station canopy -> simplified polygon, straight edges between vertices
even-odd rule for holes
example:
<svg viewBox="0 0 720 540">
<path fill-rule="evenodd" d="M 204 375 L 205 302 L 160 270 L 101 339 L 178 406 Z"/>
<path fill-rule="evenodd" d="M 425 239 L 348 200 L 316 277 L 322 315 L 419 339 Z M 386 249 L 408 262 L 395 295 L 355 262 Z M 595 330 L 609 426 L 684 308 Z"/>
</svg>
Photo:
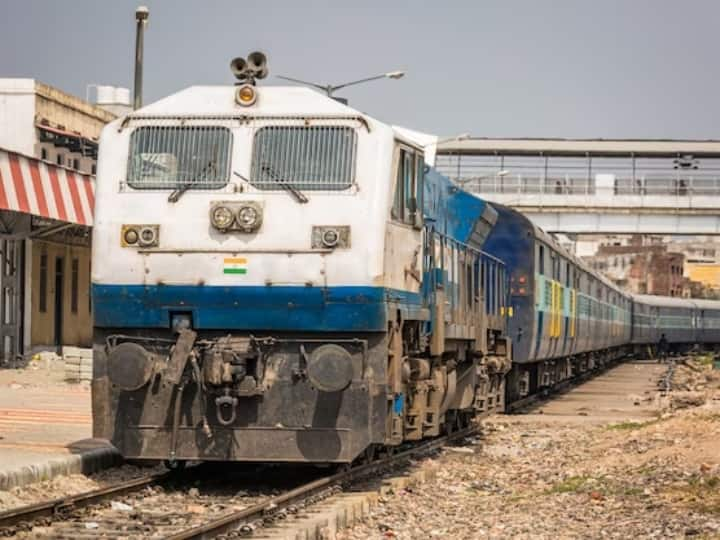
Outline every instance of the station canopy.
<svg viewBox="0 0 720 540">
<path fill-rule="evenodd" d="M 94 179 L 89 175 L 67 168 L 5 150 L 0 147 L 0 210 L 9 210 L 58 221 L 91 227 L 93 222 L 94 194 Z"/>
</svg>

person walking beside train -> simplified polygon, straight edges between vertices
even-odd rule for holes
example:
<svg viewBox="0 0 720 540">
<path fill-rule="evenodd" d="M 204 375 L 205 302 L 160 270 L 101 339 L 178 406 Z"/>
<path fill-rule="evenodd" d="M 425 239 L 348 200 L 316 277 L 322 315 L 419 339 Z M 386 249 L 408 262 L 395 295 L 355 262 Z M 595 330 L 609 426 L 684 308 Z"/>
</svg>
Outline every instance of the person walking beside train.
<svg viewBox="0 0 720 540">
<path fill-rule="evenodd" d="M 662 333 L 660 339 L 658 343 L 657 348 L 658 363 L 663 363 L 667 360 L 668 348 L 668 342 L 664 333 Z"/>
</svg>

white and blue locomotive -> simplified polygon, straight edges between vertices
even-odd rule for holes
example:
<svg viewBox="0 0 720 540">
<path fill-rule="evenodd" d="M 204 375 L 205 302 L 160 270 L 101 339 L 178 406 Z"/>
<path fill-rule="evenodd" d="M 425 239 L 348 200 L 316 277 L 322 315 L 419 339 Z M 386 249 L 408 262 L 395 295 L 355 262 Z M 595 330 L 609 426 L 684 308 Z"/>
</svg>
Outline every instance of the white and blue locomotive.
<svg viewBox="0 0 720 540">
<path fill-rule="evenodd" d="M 505 275 L 502 261 L 480 251 L 497 215 L 488 204 L 460 190 L 424 164 L 424 147 L 407 134 L 309 89 L 294 87 L 256 87 L 242 60 L 232 64 L 243 85 L 188 88 L 110 123 L 102 133 L 98 166 L 93 251 L 94 364 L 93 395 L 94 436 L 110 439 L 125 457 L 139 459 L 347 463 L 381 448 L 440 434 L 467 424 L 474 415 L 503 409 L 504 376 L 510 367 L 510 345 L 505 336 Z"/>
</svg>

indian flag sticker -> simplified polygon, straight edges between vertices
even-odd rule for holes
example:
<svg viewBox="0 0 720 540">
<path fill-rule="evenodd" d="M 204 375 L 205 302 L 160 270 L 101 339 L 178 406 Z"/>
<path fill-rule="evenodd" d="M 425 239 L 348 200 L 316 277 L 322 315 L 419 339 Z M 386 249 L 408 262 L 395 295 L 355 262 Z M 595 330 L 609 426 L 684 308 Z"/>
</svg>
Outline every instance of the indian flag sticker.
<svg viewBox="0 0 720 540">
<path fill-rule="evenodd" d="M 247 274 L 247 258 L 224 258 L 223 274 Z"/>
</svg>

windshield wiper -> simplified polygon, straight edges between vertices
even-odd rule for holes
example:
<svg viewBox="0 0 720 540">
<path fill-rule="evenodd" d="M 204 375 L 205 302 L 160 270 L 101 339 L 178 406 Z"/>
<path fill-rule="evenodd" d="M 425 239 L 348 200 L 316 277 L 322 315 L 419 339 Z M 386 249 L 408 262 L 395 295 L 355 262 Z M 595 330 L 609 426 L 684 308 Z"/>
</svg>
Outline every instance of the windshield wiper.
<svg viewBox="0 0 720 540">
<path fill-rule="evenodd" d="M 197 179 L 196 181 L 187 182 L 182 185 L 174 190 L 168 197 L 168 202 L 172 203 L 176 203 L 183 194 L 190 189 L 193 184 L 197 183 Z"/>
<path fill-rule="evenodd" d="M 286 190 L 293 195 L 294 198 L 300 203 L 305 203 L 309 202 L 308 196 L 306 196 L 298 189 L 286 180 L 278 177 L 276 173 L 272 169 L 269 165 L 261 165 L 261 171 L 265 173 L 273 179 L 277 183 Z"/>
<path fill-rule="evenodd" d="M 201 180 L 205 180 L 210 172 L 215 168 L 215 164 L 211 160 L 194 179 L 184 183 L 175 189 L 168 197 L 168 202 L 172 203 L 176 203 L 182 195 L 194 185 L 198 184 Z"/>
</svg>

